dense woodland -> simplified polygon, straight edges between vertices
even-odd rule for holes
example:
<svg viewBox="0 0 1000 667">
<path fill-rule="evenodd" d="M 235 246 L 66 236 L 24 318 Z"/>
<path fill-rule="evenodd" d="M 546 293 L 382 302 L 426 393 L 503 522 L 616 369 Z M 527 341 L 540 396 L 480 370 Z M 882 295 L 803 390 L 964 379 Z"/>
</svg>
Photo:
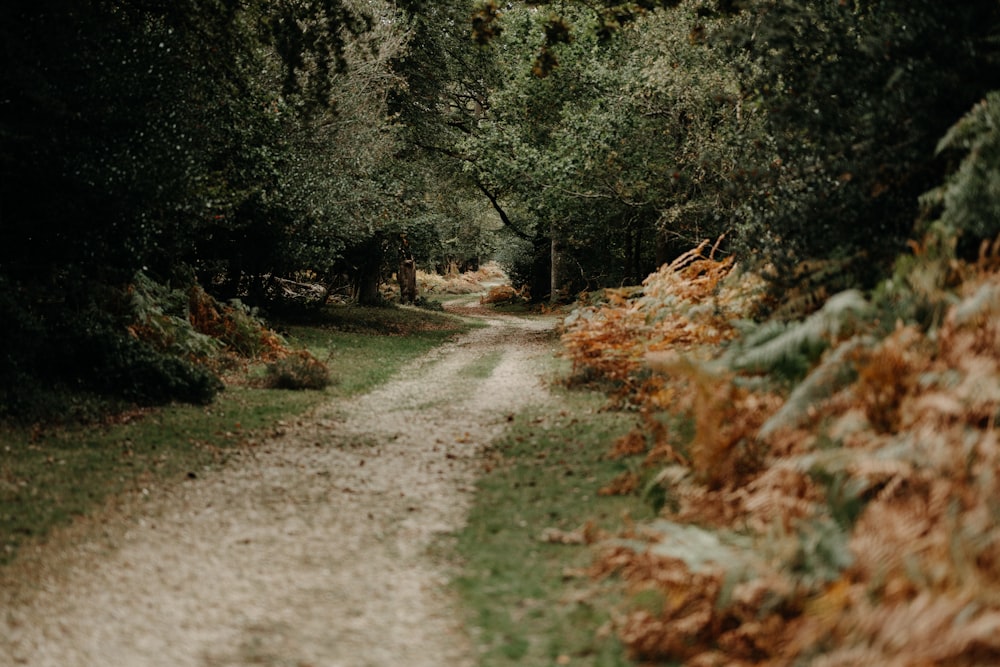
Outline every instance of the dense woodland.
<svg viewBox="0 0 1000 667">
<path fill-rule="evenodd" d="M 726 237 L 721 250 L 766 276 L 774 296 L 762 313 L 804 314 L 837 289 L 875 286 L 912 239 L 940 225 L 957 253 L 976 251 L 979 240 L 997 235 L 995 110 L 983 101 L 998 85 L 996 2 L 799 2 L 775 0 L 606 3 L 384 2 L 380 0 L 185 1 L 125 0 L 13 0 L 0 9 L 4 61 L 0 105 L 0 318 L 4 323 L 0 378 L 7 413 L 31 403 L 34 386 L 119 395 L 142 402 L 208 399 L 219 386 L 198 359 L 207 343 L 188 327 L 197 289 L 237 320 L 279 309 L 290 280 L 347 292 L 364 304 L 380 300 L 379 286 L 404 248 L 426 269 L 498 259 L 535 300 L 565 300 L 584 290 L 639 282 L 659 266 L 706 238 Z M 177 331 L 137 337 L 153 315 Z"/>
<path fill-rule="evenodd" d="M 402 256 L 428 271 L 498 260 L 519 290 L 537 302 L 576 302 L 562 332 L 573 383 L 599 389 L 637 418 L 635 430 L 614 443 L 609 456 L 628 463 L 604 493 L 643 494 L 666 521 L 628 527 L 596 566 L 598 576 L 619 575 L 633 599 L 614 627 L 633 658 L 690 664 L 994 664 L 1000 657 L 1000 517 L 998 513 L 1000 368 L 1000 4 L 993 0 L 695 0 L 510 2 L 403 0 L 7 0 L 0 7 L 0 419 L 71 417 L 81 395 L 136 404 L 212 401 L 233 358 L 273 358 L 286 352 L 264 318 L 304 316 L 333 296 L 374 305 Z M 712 547 L 711 567 L 690 544 Z"/>
</svg>

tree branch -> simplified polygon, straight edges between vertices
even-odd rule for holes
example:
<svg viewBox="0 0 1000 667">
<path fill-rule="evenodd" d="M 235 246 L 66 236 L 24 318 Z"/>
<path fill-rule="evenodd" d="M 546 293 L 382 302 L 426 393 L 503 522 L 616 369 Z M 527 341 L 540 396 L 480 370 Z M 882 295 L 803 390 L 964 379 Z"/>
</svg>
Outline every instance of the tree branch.
<svg viewBox="0 0 1000 667">
<path fill-rule="evenodd" d="M 497 196 L 493 193 L 477 178 L 474 183 L 480 191 L 486 196 L 499 216 L 503 224 L 507 227 L 520 239 L 531 242 L 534 238 L 517 227 L 510 219 L 505 211 L 499 204 Z"/>
</svg>

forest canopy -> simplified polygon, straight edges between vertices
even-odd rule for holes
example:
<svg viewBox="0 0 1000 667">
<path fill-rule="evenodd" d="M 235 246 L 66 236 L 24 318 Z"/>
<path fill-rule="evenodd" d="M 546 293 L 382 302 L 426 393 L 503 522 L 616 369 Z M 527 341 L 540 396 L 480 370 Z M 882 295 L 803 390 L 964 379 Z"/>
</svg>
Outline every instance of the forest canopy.
<svg viewBox="0 0 1000 667">
<path fill-rule="evenodd" d="M 904 0 L 799 3 L 791 0 L 602 2 L 437 2 L 372 0 L 184 0 L 10 0 L 0 8 L 3 67 L 0 74 L 0 319 L 3 323 L 0 393 L 8 413 L 32 402 L 32 387 L 57 386 L 144 401 L 209 400 L 220 385 L 200 360 L 198 337 L 154 345 L 134 332 L 151 309 L 183 330 L 204 295 L 248 318 L 281 308 L 275 279 L 350 286 L 358 301 L 373 302 L 403 238 L 423 267 L 495 257 L 536 300 L 566 300 L 583 290 L 642 282 L 651 272 L 707 238 L 726 237 L 719 251 L 765 276 L 771 296 L 759 315 L 803 316 L 838 289 L 875 287 L 914 240 L 937 228 L 957 254 L 971 253 L 997 233 L 995 103 L 999 7 L 987 0 L 952 3 Z"/>
</svg>

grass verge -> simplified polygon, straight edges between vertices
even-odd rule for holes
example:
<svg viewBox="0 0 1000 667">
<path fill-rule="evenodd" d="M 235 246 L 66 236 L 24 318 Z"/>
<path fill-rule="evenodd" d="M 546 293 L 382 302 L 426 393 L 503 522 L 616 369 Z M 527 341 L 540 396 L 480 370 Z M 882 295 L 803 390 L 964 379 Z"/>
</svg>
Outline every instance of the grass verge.
<svg viewBox="0 0 1000 667">
<path fill-rule="evenodd" d="M 619 601 L 610 585 L 595 582 L 584 574 L 592 558 L 591 547 L 575 542 L 582 526 L 591 520 L 596 529 L 620 528 L 623 513 L 642 520 L 653 511 L 634 496 L 599 497 L 598 488 L 624 469 L 625 464 L 605 458 L 610 442 L 631 428 L 634 417 L 600 410 L 604 398 L 590 393 L 560 391 L 560 407 L 558 413 L 527 412 L 515 418 L 506 435 L 491 448 L 486 471 L 479 481 L 475 503 L 466 526 L 457 537 L 457 549 L 464 571 L 455 584 L 471 616 L 470 624 L 480 647 L 480 666 L 487 667 L 573 665 L 603 667 L 630 665 L 616 639 L 600 629 L 609 621 L 609 612 Z"/>
<path fill-rule="evenodd" d="M 409 308 L 331 308 L 309 325 L 285 326 L 284 332 L 291 345 L 307 348 L 330 367 L 335 383 L 324 391 L 291 391 L 259 388 L 243 381 L 231 385 L 210 406 L 172 405 L 162 408 L 124 412 L 95 425 L 0 426 L 0 565 L 11 562 L 28 542 L 44 540 L 51 530 L 95 509 L 120 493 L 139 492 L 154 483 L 198 475 L 225 462 L 229 452 L 248 443 L 287 420 L 303 414 L 325 400 L 362 393 L 387 380 L 407 362 L 473 325 L 453 317 Z M 260 374 L 261 368 L 250 368 L 249 375 Z"/>
</svg>

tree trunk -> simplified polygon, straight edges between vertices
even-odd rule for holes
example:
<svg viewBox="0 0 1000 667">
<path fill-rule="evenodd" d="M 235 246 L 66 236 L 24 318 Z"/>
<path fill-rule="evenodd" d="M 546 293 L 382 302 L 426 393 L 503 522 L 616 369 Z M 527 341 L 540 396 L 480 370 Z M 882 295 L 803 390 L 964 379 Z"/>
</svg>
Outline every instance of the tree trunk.
<svg viewBox="0 0 1000 667">
<path fill-rule="evenodd" d="M 550 284 L 550 303 L 558 303 L 564 296 L 561 290 L 563 286 L 564 278 L 563 260 L 564 246 L 562 232 L 556 223 L 552 222 L 550 226 L 551 245 L 550 248 L 550 263 L 551 267 Z"/>
<path fill-rule="evenodd" d="M 644 278 L 643 255 L 643 228 L 641 223 L 636 222 L 632 231 L 633 236 L 632 241 L 632 262 L 629 268 L 630 278 L 629 282 L 633 284 L 640 284 Z"/>
<path fill-rule="evenodd" d="M 400 291 L 400 303 L 415 303 L 417 295 L 416 274 L 415 263 L 413 259 L 401 259 L 398 269 L 397 275 Z"/>
<path fill-rule="evenodd" d="M 380 238 L 374 238 L 366 244 L 358 265 L 356 269 L 357 297 L 358 304 L 367 306 L 380 305 L 382 301 L 379 289 L 381 278 L 381 271 L 383 255 L 382 244 Z"/>
<path fill-rule="evenodd" d="M 379 281 L 378 272 L 365 271 L 358 274 L 358 287 L 357 298 L 358 304 L 367 306 L 378 305 L 382 302 L 379 291 Z"/>
<path fill-rule="evenodd" d="M 540 302 L 551 292 L 551 240 L 546 237 L 540 237 L 533 240 L 533 245 L 531 268 L 528 278 L 528 284 L 531 302 Z"/>
</svg>

